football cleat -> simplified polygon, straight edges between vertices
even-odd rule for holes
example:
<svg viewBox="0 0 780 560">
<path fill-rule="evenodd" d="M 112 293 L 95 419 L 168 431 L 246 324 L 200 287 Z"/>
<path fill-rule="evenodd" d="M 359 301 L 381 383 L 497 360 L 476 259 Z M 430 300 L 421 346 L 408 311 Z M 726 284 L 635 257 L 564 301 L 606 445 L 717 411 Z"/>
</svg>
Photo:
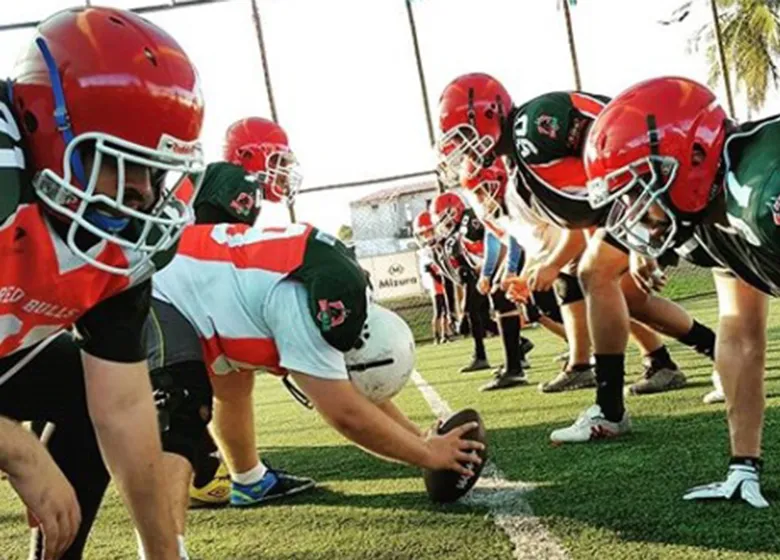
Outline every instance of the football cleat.
<svg viewBox="0 0 780 560">
<path fill-rule="evenodd" d="M 230 505 L 234 507 L 250 507 L 260 505 L 269 501 L 295 495 L 315 487 L 315 481 L 310 478 L 291 475 L 281 470 L 274 470 L 269 467 L 264 475 L 257 483 L 243 485 L 232 480 L 230 494 Z"/>
<path fill-rule="evenodd" d="M 553 431 L 550 437 L 552 444 L 573 443 L 582 443 L 602 439 L 618 437 L 631 431 L 631 422 L 627 411 L 625 411 L 622 419 L 618 422 L 611 422 L 605 418 L 599 405 L 595 404 L 582 413 L 579 417 L 571 426 Z"/>
<path fill-rule="evenodd" d="M 221 462 L 213 478 L 204 485 L 200 487 L 190 486 L 190 507 L 195 508 L 218 507 L 227 505 L 229 503 L 231 490 L 231 479 L 226 465 Z"/>
</svg>

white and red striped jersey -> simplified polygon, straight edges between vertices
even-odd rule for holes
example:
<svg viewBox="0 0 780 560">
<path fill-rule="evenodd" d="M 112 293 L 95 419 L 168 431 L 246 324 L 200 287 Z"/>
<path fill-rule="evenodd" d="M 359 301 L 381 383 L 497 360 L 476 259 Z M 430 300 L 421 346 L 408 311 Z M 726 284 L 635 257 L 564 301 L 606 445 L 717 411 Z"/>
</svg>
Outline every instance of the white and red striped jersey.
<svg viewBox="0 0 780 560">
<path fill-rule="evenodd" d="M 244 369 L 263 369 L 276 373 L 283 373 L 278 349 L 274 340 L 273 325 L 267 314 L 270 295 L 276 286 L 303 263 L 308 240 L 315 228 L 306 224 L 256 229 L 242 224 L 193 225 L 185 230 L 180 241 L 178 254 L 168 266 L 153 278 L 153 296 L 172 305 L 188 319 L 200 337 L 206 365 L 213 374 L 221 375 Z"/>
</svg>

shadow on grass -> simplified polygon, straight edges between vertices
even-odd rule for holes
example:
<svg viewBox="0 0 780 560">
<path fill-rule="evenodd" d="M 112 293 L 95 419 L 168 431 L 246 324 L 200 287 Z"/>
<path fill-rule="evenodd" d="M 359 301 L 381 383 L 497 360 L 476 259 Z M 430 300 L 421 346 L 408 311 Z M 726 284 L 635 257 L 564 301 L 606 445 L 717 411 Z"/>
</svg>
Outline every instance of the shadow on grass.
<svg viewBox="0 0 780 560">
<path fill-rule="evenodd" d="M 624 541 L 672 544 L 747 552 L 780 553 L 778 504 L 765 510 L 755 510 L 741 503 L 688 503 L 680 498 L 691 486 L 723 479 L 728 458 L 726 427 L 722 409 L 681 416 L 643 416 L 635 421 L 634 432 L 623 439 L 592 444 L 551 447 L 548 443 L 549 431 L 561 425 L 545 424 L 488 431 L 491 456 L 508 479 L 539 485 L 528 497 L 535 514 L 555 530 L 558 526 L 576 546 L 577 532 L 587 528 L 605 529 Z M 285 503 L 297 503 L 429 511 L 443 510 L 455 514 L 473 513 L 475 508 L 461 504 L 445 507 L 432 505 L 425 496 L 419 470 L 379 460 L 352 446 L 265 449 L 264 454 L 273 463 L 299 474 L 313 477 L 323 484 L 330 482 L 414 478 L 419 480 L 419 491 L 368 495 L 343 493 L 329 488 L 321 488 Z M 768 409 L 766 418 L 765 449 L 780 448 L 780 410 Z M 771 501 L 780 501 L 780 476 L 774 468 L 769 467 L 762 476 L 765 495 Z"/>
</svg>

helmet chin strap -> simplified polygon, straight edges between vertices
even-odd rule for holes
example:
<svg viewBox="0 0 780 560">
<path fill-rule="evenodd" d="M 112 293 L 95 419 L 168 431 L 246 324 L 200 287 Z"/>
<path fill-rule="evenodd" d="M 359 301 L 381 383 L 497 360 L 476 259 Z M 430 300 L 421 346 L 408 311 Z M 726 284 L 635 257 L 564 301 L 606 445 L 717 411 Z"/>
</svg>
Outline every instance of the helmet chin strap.
<svg viewBox="0 0 780 560">
<path fill-rule="evenodd" d="M 62 136 L 66 147 L 74 140 L 74 134 L 71 126 L 70 117 L 66 105 L 64 92 L 56 63 L 44 39 L 40 37 L 35 40 L 47 68 L 54 99 L 54 110 L 53 115 L 56 125 Z M 131 219 L 109 216 L 92 209 L 88 209 L 85 213 L 85 218 L 100 229 L 113 233 L 123 230 L 129 223 Z M 88 184 L 82 160 L 78 150 L 72 150 L 70 161 L 71 168 L 76 179 L 84 188 Z"/>
</svg>

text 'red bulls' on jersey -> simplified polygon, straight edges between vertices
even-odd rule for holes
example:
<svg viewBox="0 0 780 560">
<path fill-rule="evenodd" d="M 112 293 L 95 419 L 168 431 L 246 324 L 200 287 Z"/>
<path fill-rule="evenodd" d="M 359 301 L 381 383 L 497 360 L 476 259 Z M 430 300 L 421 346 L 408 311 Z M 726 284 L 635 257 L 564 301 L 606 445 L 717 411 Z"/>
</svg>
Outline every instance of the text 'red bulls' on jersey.
<svg viewBox="0 0 780 560">
<path fill-rule="evenodd" d="M 583 144 L 590 125 L 610 99 L 604 96 L 577 92 L 553 92 L 536 97 L 514 110 L 509 119 L 512 135 L 513 150 L 510 158 L 517 170 L 518 176 L 516 183 L 517 193 L 529 207 L 555 225 L 568 229 L 580 229 L 597 225 L 602 219 L 604 211 L 592 209 L 587 199 L 586 177 L 582 159 Z"/>
<path fill-rule="evenodd" d="M 64 239 L 68 225 L 48 215 L 36 200 L 31 182 L 31 173 L 26 167 L 25 155 L 20 145 L 21 137 L 19 129 L 5 98 L 0 93 L 0 359 L 36 344 L 55 332 L 76 323 L 100 302 L 148 281 L 154 271 L 153 265 L 130 278 L 100 270 L 81 259 L 70 249 Z M 140 256 L 115 244 L 97 240 L 82 229 L 75 241 L 97 260 L 114 267 L 127 268 L 139 262 Z M 0 81 L 0 92 L 6 92 L 5 84 Z M 144 300 L 148 310 L 148 292 Z M 162 266 L 164 261 L 157 260 L 157 265 Z"/>
<path fill-rule="evenodd" d="M 261 369 L 281 374 L 278 352 L 266 313 L 273 290 L 283 280 L 290 278 L 301 282 L 307 289 L 311 316 L 327 342 L 338 350 L 348 351 L 358 338 L 366 318 L 368 281 L 365 274 L 340 241 L 306 224 L 256 229 L 244 224 L 192 225 L 183 232 L 177 256 L 165 270 L 154 277 L 154 297 L 173 305 L 193 326 L 201 340 L 206 365 L 213 374 L 221 375 L 244 369 Z M 294 331 L 285 336 L 297 336 Z"/>
</svg>

